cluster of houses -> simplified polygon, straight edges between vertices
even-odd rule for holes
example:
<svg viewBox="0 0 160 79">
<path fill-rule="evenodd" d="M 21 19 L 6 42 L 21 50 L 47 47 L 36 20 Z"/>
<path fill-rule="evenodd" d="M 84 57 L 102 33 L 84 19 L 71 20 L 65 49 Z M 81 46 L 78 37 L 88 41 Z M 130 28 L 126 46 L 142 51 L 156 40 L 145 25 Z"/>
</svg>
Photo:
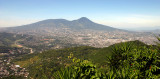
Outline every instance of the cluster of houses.
<svg viewBox="0 0 160 79">
<path fill-rule="evenodd" d="M 0 52 L 0 57 L 1 55 L 0 60 L 0 78 L 1 78 L 13 75 L 16 76 L 21 76 L 28 77 L 29 73 L 28 72 L 25 68 L 23 68 L 18 65 L 13 64 L 11 61 L 12 59 L 16 57 L 16 56 L 21 54 L 25 54 L 31 51 L 26 51 L 26 49 L 22 48 L 13 48 L 11 49 L 4 49 L 3 52 Z"/>
<path fill-rule="evenodd" d="M 28 77 L 29 73 L 28 72 L 25 68 L 20 67 L 19 65 L 15 65 L 12 63 L 10 63 L 11 59 L 10 58 L 3 60 L 5 59 L 0 58 L 0 78 L 9 76 L 13 75 L 17 76 L 21 76 Z"/>
</svg>

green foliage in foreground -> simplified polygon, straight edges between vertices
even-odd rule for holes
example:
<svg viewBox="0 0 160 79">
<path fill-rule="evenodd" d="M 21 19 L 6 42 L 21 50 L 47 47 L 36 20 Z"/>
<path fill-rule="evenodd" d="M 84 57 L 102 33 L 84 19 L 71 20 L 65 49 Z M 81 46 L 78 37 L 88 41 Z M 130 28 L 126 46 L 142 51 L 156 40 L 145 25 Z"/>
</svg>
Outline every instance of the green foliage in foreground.
<svg viewBox="0 0 160 79">
<path fill-rule="evenodd" d="M 160 61 L 160 59 L 159 52 L 156 50 L 154 50 L 150 47 L 146 48 L 148 47 L 141 47 L 137 48 L 133 46 L 131 45 L 133 44 L 123 44 L 122 47 L 115 47 L 113 50 L 113 54 L 109 59 L 109 65 L 111 70 L 109 70 L 115 74 L 112 75 L 116 74 L 116 78 L 126 79 L 130 78 L 135 79 L 157 79 L 158 76 L 157 75 L 159 71 L 160 67 L 159 65 Z M 135 48 L 132 48 L 133 47 Z"/>
<path fill-rule="evenodd" d="M 62 70 L 58 71 L 53 75 L 55 79 L 97 79 L 102 78 L 100 79 L 104 78 L 102 77 L 100 72 L 98 72 L 96 66 L 94 65 L 90 62 L 86 60 L 82 60 L 75 58 L 71 59 L 73 60 L 74 65 L 64 69 L 65 70 L 60 69 Z M 72 57 L 71 55 L 70 58 Z"/>
<path fill-rule="evenodd" d="M 67 72 L 62 70 L 57 72 L 55 78 L 58 79 L 155 79 L 159 78 L 160 64 L 160 58 L 159 54 L 160 54 L 157 49 L 153 49 L 152 47 L 144 47 L 146 46 L 138 47 L 135 46 L 131 43 L 123 43 L 119 46 L 114 46 L 112 50 L 112 54 L 108 59 L 108 61 L 109 71 L 106 70 L 106 72 L 98 72 L 98 68 L 90 62 L 86 60 L 82 60 L 74 58 L 72 62 L 76 62 L 76 65 L 70 67 Z M 63 75 L 62 76 L 59 72 L 63 73 Z M 69 78 L 65 75 L 68 75 L 69 73 Z"/>
<path fill-rule="evenodd" d="M 138 79 L 154 78 L 152 79 L 159 77 L 160 72 L 159 67 L 160 67 L 159 60 L 159 54 L 160 52 L 157 46 L 149 46 L 139 41 L 132 41 L 128 42 L 116 44 L 106 48 L 97 48 L 85 46 L 78 47 L 68 48 L 57 50 L 51 50 L 36 54 L 31 54 L 14 60 L 15 63 L 19 63 L 23 65 L 29 70 L 29 78 L 38 79 L 52 79 L 56 78 L 57 79 L 131 79 Z M 70 56 L 70 53 L 74 54 L 74 58 L 71 54 L 71 57 Z M 26 61 L 29 64 L 25 65 L 24 65 Z M 71 61 L 70 57 L 73 58 Z"/>
</svg>

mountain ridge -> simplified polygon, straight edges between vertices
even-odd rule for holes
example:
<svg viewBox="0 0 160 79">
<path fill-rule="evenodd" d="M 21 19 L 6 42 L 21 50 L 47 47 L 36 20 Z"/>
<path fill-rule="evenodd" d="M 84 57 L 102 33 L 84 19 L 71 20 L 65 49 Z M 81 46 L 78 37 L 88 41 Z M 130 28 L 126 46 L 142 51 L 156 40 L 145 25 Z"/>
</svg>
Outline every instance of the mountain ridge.
<svg viewBox="0 0 160 79">
<path fill-rule="evenodd" d="M 26 30 L 24 31 L 31 30 L 41 28 L 47 28 L 45 27 L 50 28 L 67 28 L 75 30 L 86 30 L 84 29 L 99 30 L 110 31 L 121 30 L 119 29 L 108 26 L 96 23 L 92 21 L 85 17 L 83 17 L 79 18 L 80 19 L 70 21 L 65 19 L 48 19 L 40 21 L 30 24 L 20 26 L 14 27 L 10 27 L 6 29 L 10 31 L 14 31 L 15 30 L 19 31 Z"/>
</svg>

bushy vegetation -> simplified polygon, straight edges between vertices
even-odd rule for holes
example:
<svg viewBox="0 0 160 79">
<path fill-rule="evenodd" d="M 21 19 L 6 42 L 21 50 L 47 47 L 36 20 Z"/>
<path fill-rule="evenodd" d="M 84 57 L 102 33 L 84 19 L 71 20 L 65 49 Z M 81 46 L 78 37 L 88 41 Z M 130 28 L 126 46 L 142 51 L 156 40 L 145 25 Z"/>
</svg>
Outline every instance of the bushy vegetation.
<svg viewBox="0 0 160 79">
<path fill-rule="evenodd" d="M 71 55 L 67 58 L 70 58 L 74 61 L 73 62 L 72 66 L 70 66 L 64 69 L 62 69 L 59 71 L 58 71 L 53 75 L 55 79 L 92 79 L 101 78 L 101 77 L 103 78 L 101 75 L 100 71 L 99 73 L 95 65 L 90 62 L 91 61 L 85 60 L 81 60 L 74 57 L 73 59 L 72 59 L 73 55 L 74 54 L 69 54 Z"/>
<path fill-rule="evenodd" d="M 114 45 L 112 48 L 112 55 L 108 57 L 108 61 L 107 59 L 109 70 L 106 70 L 106 72 L 98 72 L 96 66 L 89 62 L 90 61 L 77 59 L 74 58 L 73 61 L 76 61 L 78 65 L 71 66 L 70 71 L 70 72 L 73 72 L 68 74 L 72 75 L 70 77 L 70 79 L 156 79 L 160 78 L 160 54 L 159 49 L 155 49 L 154 47 L 150 46 L 136 46 L 131 42 L 129 43 L 122 43 L 118 45 Z M 67 76 L 62 76 L 66 74 L 62 72 L 64 71 L 60 71 L 64 74 L 60 77 L 60 73 L 58 73 L 57 73 L 55 77 L 57 79 L 69 79 L 65 77 Z M 57 74 L 58 74 L 58 78 L 57 75 Z"/>
<path fill-rule="evenodd" d="M 155 79 L 160 78 L 160 54 L 159 45 L 158 41 L 156 46 L 147 45 L 139 41 L 130 41 L 132 42 L 128 42 L 116 44 L 106 48 L 96 48 L 84 46 L 78 47 L 69 48 L 57 50 L 52 50 L 43 52 L 43 53 L 26 56 L 25 56 L 14 61 L 15 63 L 19 63 L 23 64 L 25 62 L 30 62 L 25 66 L 30 72 L 29 76 L 30 78 L 39 79 Z M 31 60 L 32 62 L 28 61 Z"/>
<path fill-rule="evenodd" d="M 65 72 L 61 70 L 61 73 L 59 73 L 56 74 L 55 78 L 57 79 L 69 79 L 69 78 L 66 78 L 66 74 L 69 74 L 70 76 L 69 75 L 70 79 L 154 79 L 160 78 L 159 77 L 159 73 L 160 65 L 159 67 L 160 60 L 159 53 L 157 50 L 153 50 L 150 46 L 150 48 L 145 47 L 137 48 L 133 46 L 129 43 L 124 43 L 119 47 L 115 46 L 113 49 L 112 53 L 113 53 L 109 59 L 108 57 L 108 62 L 109 70 L 105 72 L 98 72 L 98 68 L 95 68 L 97 67 L 88 61 L 86 60 L 82 60 L 74 58 L 73 61 L 74 62 L 76 62 L 76 65 L 70 67 L 70 68 L 68 71 L 71 73 L 67 73 L 66 70 L 64 68 Z M 63 75 L 60 74 L 63 73 Z M 58 78 L 57 75 L 57 74 L 58 74 Z"/>
<path fill-rule="evenodd" d="M 85 58 L 89 57 L 90 53 L 91 53 L 96 50 L 98 49 L 96 48 L 85 46 L 81 46 L 83 47 L 66 48 L 65 49 L 53 50 L 46 51 L 42 53 L 36 54 L 32 54 L 26 55 L 22 57 L 18 57 L 20 58 L 14 60 L 15 64 L 19 64 L 22 67 L 26 67 L 29 71 L 29 76 L 35 79 L 42 79 L 49 78 L 49 79 L 53 78 L 53 76 L 54 72 L 55 72 L 61 69 L 62 68 L 70 66 L 72 63 L 70 59 L 68 59 L 68 55 L 69 56 L 71 52 L 75 54 L 73 55 L 78 58 L 87 59 Z"/>
<path fill-rule="evenodd" d="M 160 59 L 159 52 L 155 49 L 154 49 L 151 47 L 140 47 L 138 48 L 131 45 L 133 44 L 125 44 L 121 45 L 123 47 L 115 47 L 113 50 L 113 55 L 110 57 L 108 63 L 109 61 L 110 71 L 114 73 L 113 76 L 115 73 L 116 77 L 114 78 L 126 79 L 131 78 L 136 79 L 134 78 L 143 79 L 157 79 L 158 75 L 157 75 L 160 68 L 159 63 L 160 63 Z"/>
</svg>

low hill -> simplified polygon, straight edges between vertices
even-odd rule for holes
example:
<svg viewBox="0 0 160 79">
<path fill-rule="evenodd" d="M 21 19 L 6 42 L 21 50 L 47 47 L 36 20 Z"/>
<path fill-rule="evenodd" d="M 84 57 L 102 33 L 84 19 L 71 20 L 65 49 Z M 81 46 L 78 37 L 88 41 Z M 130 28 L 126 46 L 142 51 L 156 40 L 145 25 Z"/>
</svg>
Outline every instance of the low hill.
<svg viewBox="0 0 160 79">
<path fill-rule="evenodd" d="M 28 69 L 30 74 L 30 77 L 35 78 L 41 78 L 44 74 L 47 78 L 51 78 L 54 72 L 55 72 L 61 68 L 63 67 L 70 66 L 71 64 L 71 60 L 67 58 L 71 53 L 75 56 L 74 57 L 82 59 L 86 59 L 91 61 L 98 66 L 98 67 L 103 69 L 106 65 L 107 67 L 107 63 L 106 63 L 108 55 L 109 56 L 111 56 L 112 52 L 112 48 L 116 46 L 120 46 L 125 43 L 118 43 L 120 44 L 115 44 L 111 46 L 104 48 L 97 48 L 85 46 L 69 48 L 62 49 L 56 50 L 51 50 L 40 53 L 34 54 L 24 55 L 26 56 L 20 57 L 18 58 L 13 61 L 15 64 L 18 64 L 22 67 L 24 67 Z M 129 42 L 125 42 L 126 44 L 130 44 L 136 47 L 149 46 L 139 41 L 131 41 Z"/>
</svg>

